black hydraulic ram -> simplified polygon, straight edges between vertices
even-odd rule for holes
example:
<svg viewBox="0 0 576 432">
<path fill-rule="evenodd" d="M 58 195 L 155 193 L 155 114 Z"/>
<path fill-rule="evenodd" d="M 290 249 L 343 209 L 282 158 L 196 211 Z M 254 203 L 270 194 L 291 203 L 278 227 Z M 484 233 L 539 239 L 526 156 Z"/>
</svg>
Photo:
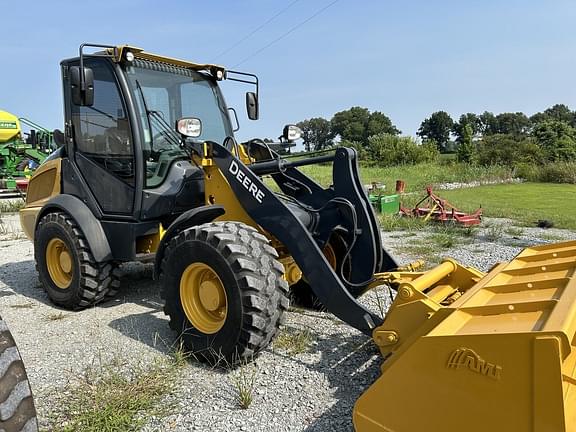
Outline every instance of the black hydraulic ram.
<svg viewBox="0 0 576 432">
<path fill-rule="evenodd" d="M 259 162 L 246 166 L 226 148 L 213 142 L 211 155 L 248 215 L 260 226 L 280 241 L 289 251 L 321 303 L 335 316 L 369 336 L 374 328 L 382 323 L 382 318 L 374 314 L 357 302 L 350 287 L 331 267 L 313 235 L 300 220 L 277 195 L 268 189 L 259 176 L 280 171 L 290 172 L 289 179 L 299 175 L 298 181 L 303 184 L 307 182 L 308 193 L 302 195 L 309 204 L 315 201 L 320 204 L 336 200 L 348 201 L 359 229 L 353 234 L 363 241 L 358 251 L 365 249 L 366 259 L 357 259 L 351 267 L 357 267 L 362 275 L 372 277 L 374 270 L 380 270 L 382 263 L 382 253 L 379 232 L 374 232 L 375 221 L 369 217 L 374 214 L 364 201 L 365 195 L 357 177 L 356 153 L 349 149 L 338 149 L 335 155 L 325 156 L 290 162 L 278 160 Z M 294 167 L 327 161 L 335 161 L 335 171 L 338 163 L 342 172 L 334 175 L 334 184 L 332 188 L 322 189 Z M 349 222 L 344 218 L 331 224 L 337 227 L 340 223 L 345 225 Z"/>
<path fill-rule="evenodd" d="M 330 155 L 325 155 L 292 161 L 289 161 L 285 159 L 274 159 L 267 161 L 253 163 L 249 167 L 251 171 L 260 176 L 267 175 L 279 172 L 283 172 L 290 168 L 308 165 L 328 162 L 332 162 L 335 158 L 335 154 L 328 154 Z"/>
</svg>

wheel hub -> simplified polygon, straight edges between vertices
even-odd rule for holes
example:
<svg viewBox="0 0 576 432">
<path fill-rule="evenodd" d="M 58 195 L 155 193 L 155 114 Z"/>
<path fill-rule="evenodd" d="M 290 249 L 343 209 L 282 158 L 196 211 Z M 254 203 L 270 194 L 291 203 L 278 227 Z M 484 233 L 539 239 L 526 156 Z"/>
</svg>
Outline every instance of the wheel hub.
<svg viewBox="0 0 576 432">
<path fill-rule="evenodd" d="M 46 250 L 46 260 L 48 272 L 51 279 L 58 288 L 65 289 L 69 287 L 71 283 L 73 274 L 73 265 L 72 256 L 67 246 L 64 241 L 58 238 L 54 238 L 49 241 Z"/>
<path fill-rule="evenodd" d="M 183 272 L 180 282 L 180 298 L 182 306 L 186 316 L 192 325 L 201 332 L 208 334 L 213 334 L 219 331 L 223 326 L 225 322 L 227 313 L 227 301 L 225 289 L 220 279 L 217 274 L 209 265 L 202 263 L 192 263 Z"/>
</svg>

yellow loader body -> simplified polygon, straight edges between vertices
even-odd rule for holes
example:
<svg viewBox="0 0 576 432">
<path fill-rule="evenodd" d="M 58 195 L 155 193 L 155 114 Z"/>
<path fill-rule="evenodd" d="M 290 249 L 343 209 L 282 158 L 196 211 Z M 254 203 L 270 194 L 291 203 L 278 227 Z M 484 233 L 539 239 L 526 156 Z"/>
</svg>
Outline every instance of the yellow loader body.
<svg viewBox="0 0 576 432">
<path fill-rule="evenodd" d="M 525 249 L 511 262 L 497 265 L 484 276 L 478 271 L 447 261 L 429 272 L 418 275 L 387 275 L 398 287 L 398 294 L 383 324 L 374 330 L 374 339 L 387 359 L 382 366 L 382 375 L 357 401 L 354 411 L 354 426 L 359 431 L 387 431 L 402 432 L 425 431 L 510 431 L 551 432 L 576 431 L 576 241 Z"/>
</svg>

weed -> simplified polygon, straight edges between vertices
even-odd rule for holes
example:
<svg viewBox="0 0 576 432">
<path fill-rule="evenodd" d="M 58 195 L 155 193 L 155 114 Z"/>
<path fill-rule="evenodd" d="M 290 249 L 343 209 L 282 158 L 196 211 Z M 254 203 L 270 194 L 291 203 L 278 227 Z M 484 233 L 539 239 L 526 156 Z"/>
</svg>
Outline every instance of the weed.
<svg viewBox="0 0 576 432">
<path fill-rule="evenodd" d="M 17 199 L 15 200 L 4 200 L 0 201 L 0 213 L 15 213 L 17 212 L 24 207 L 25 203 L 24 199 Z"/>
<path fill-rule="evenodd" d="M 413 232 L 402 232 L 402 233 L 390 235 L 390 236 L 388 237 L 397 239 L 402 238 L 414 237 L 417 236 L 417 233 Z"/>
<path fill-rule="evenodd" d="M 540 239 L 548 241 L 557 241 L 564 240 L 564 238 L 563 237 L 556 234 L 548 233 L 539 233 L 538 236 Z"/>
<path fill-rule="evenodd" d="M 60 312 L 51 313 L 46 316 L 46 319 L 49 321 L 58 321 L 64 319 L 70 315 L 65 313 L 64 314 L 61 310 Z"/>
<path fill-rule="evenodd" d="M 442 249 L 449 249 L 453 247 L 458 244 L 458 240 L 456 236 L 452 233 L 446 232 L 435 233 L 430 235 L 425 238 Z"/>
<path fill-rule="evenodd" d="M 256 365 L 247 360 L 241 362 L 236 370 L 232 371 L 230 376 L 236 392 L 236 400 L 239 406 L 243 409 L 248 409 L 253 401 L 254 390 L 256 382 L 256 371 L 257 373 Z"/>
<path fill-rule="evenodd" d="M 275 348 L 282 349 L 292 356 L 306 352 L 310 347 L 314 339 L 312 332 L 306 329 L 301 329 L 285 328 L 278 334 L 273 343 Z"/>
<path fill-rule="evenodd" d="M 428 266 L 431 264 L 437 264 L 441 261 L 441 257 L 438 253 L 438 247 L 431 243 L 417 242 L 410 244 L 396 248 L 396 251 L 400 253 L 404 253 L 421 260 L 425 261 Z"/>
<path fill-rule="evenodd" d="M 182 367 L 186 365 L 192 356 L 192 353 L 188 352 L 185 348 L 182 340 L 179 339 L 178 345 L 172 350 L 170 354 L 174 363 L 178 367 Z"/>
<path fill-rule="evenodd" d="M 400 230 L 407 231 L 416 231 L 420 230 L 424 228 L 426 224 L 421 218 L 403 217 L 398 215 L 386 214 L 379 214 L 380 225 L 383 231 L 396 231 Z"/>
<path fill-rule="evenodd" d="M 494 242 L 498 240 L 503 236 L 504 230 L 504 226 L 500 224 L 492 224 L 490 225 L 489 225 L 485 232 L 485 236 L 489 241 Z"/>
<path fill-rule="evenodd" d="M 477 226 L 467 226 L 463 228 L 462 227 L 461 232 L 462 236 L 470 238 L 476 237 L 478 230 Z"/>
<path fill-rule="evenodd" d="M 523 229 L 520 227 L 513 226 L 506 229 L 505 232 L 507 234 L 514 238 L 520 238 L 523 234 Z"/>
<path fill-rule="evenodd" d="M 147 416 L 164 414 L 166 409 L 158 406 L 159 399 L 173 391 L 180 366 L 175 359 L 161 359 L 145 365 L 128 365 L 124 356 L 118 355 L 107 361 L 99 360 L 96 364 L 86 368 L 83 373 L 75 377 L 75 381 L 62 393 L 54 411 L 50 413 L 49 420 L 51 424 L 50 430 L 61 432 L 84 431 L 89 432 L 112 431 L 138 431 L 145 422 Z"/>
<path fill-rule="evenodd" d="M 32 309 L 34 306 L 34 304 L 30 302 L 26 303 L 20 304 L 15 304 L 8 306 L 15 309 Z"/>
</svg>

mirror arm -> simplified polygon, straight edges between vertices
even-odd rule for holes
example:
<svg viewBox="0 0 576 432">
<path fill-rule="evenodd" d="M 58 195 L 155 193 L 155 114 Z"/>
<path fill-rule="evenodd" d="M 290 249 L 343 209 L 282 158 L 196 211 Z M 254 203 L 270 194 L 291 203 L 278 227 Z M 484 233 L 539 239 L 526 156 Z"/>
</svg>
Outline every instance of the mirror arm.
<svg viewBox="0 0 576 432">
<path fill-rule="evenodd" d="M 82 96 L 83 98 L 86 90 L 84 67 L 84 55 L 83 51 L 85 47 L 99 48 L 112 49 L 114 50 L 114 55 L 117 56 L 117 47 L 110 45 L 95 44 L 89 43 L 84 43 L 80 45 L 79 50 L 80 79 L 79 82 Z"/>
<path fill-rule="evenodd" d="M 254 85 L 256 89 L 255 93 L 258 98 L 259 94 L 259 80 L 257 75 L 249 73 L 230 70 L 226 70 L 226 78 L 227 80 L 239 82 Z M 231 74 L 248 77 L 253 78 L 253 80 L 244 79 L 235 77 L 234 76 L 230 77 L 229 74 Z"/>
</svg>

